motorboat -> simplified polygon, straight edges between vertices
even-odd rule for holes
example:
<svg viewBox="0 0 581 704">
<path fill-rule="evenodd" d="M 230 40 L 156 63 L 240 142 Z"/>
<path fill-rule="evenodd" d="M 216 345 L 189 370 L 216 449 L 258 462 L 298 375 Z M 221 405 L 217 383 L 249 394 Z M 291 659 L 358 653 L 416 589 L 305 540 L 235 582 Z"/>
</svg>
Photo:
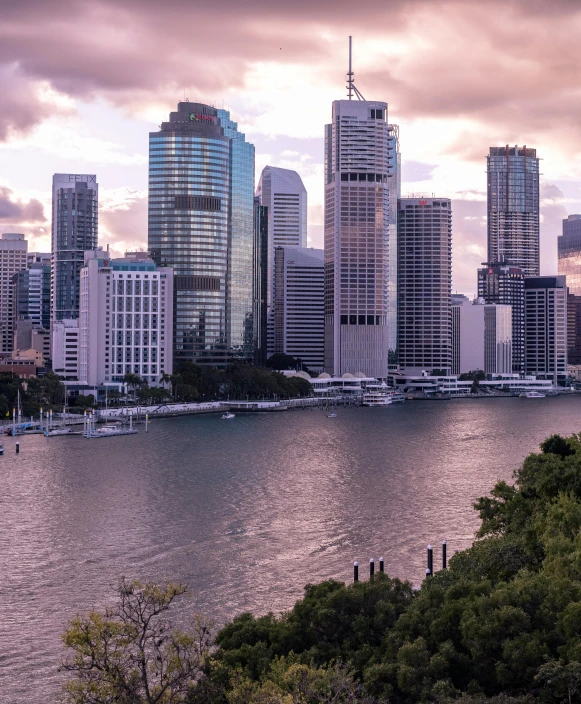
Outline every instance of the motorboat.
<svg viewBox="0 0 581 704">
<path fill-rule="evenodd" d="M 3 444 L 0 444 L 0 455 L 3 455 L 4 453 L 4 448 Z"/>
<path fill-rule="evenodd" d="M 529 391 L 524 394 L 521 395 L 521 397 L 530 398 L 545 398 L 545 394 L 543 394 L 537 391 Z"/>
<path fill-rule="evenodd" d="M 221 419 L 231 419 L 235 418 L 235 414 L 234 414 L 230 412 L 226 412 L 228 413 L 224 413 L 221 417 Z"/>
<path fill-rule="evenodd" d="M 397 391 L 390 393 L 391 403 L 403 403 L 405 400 L 405 396 L 401 392 Z"/>
<path fill-rule="evenodd" d="M 109 425 L 105 425 L 101 427 L 96 427 L 89 425 L 88 431 L 85 433 L 85 437 L 90 438 L 97 438 L 117 436 L 124 435 L 137 434 L 138 430 L 131 427 L 127 428 L 119 424 L 111 424 Z"/>
<path fill-rule="evenodd" d="M 58 428 L 54 428 L 49 430 L 45 430 L 44 434 L 47 437 L 65 435 L 70 434 L 72 431 L 70 427 L 62 427 Z"/>
<path fill-rule="evenodd" d="M 328 418 L 333 418 L 337 417 L 337 414 L 334 412 L 332 412 L 327 415 Z"/>
</svg>

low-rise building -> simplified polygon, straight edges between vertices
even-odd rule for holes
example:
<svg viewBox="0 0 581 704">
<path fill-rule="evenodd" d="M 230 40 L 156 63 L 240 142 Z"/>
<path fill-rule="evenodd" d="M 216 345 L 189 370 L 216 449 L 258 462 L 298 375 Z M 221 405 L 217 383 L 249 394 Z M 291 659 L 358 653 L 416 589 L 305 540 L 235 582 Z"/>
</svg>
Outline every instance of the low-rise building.
<svg viewBox="0 0 581 704">
<path fill-rule="evenodd" d="M 52 365 L 53 371 L 65 381 L 79 381 L 79 323 L 78 319 L 65 319 L 58 321 L 53 321 L 53 325 L 51 334 L 52 342 Z"/>
</svg>

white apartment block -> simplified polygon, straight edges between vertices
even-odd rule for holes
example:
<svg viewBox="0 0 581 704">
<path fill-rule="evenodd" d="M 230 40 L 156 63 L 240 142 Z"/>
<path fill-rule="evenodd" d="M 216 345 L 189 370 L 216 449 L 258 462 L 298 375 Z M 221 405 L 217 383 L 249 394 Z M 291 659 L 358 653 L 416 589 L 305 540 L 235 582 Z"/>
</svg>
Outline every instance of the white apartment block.
<svg viewBox="0 0 581 704">
<path fill-rule="evenodd" d="M 478 299 L 472 303 L 465 301 L 452 306 L 452 374 L 460 374 L 472 371 L 481 370 L 488 374 L 510 374 L 512 370 L 512 307 L 508 305 L 485 304 L 483 299 Z"/>
<path fill-rule="evenodd" d="M 322 372 L 324 368 L 324 251 L 319 249 L 286 246 L 275 248 L 274 289 L 274 305 L 273 309 L 274 331 L 274 353 L 283 353 L 302 360 L 310 370 Z"/>
<path fill-rule="evenodd" d="M 81 271 L 79 366 L 80 380 L 92 386 L 122 381 L 126 373 L 136 374 L 153 386 L 161 384 L 162 374 L 172 374 L 173 278 L 173 270 L 169 268 L 158 268 L 145 252 L 128 253 L 122 259 L 109 259 L 109 253 L 100 248 L 85 253 L 85 265 Z"/>
<path fill-rule="evenodd" d="M 14 274 L 27 267 L 27 242 L 24 234 L 16 233 L 3 233 L 0 242 L 0 352 L 11 352 L 13 347 L 13 326 L 14 306 L 12 281 Z"/>
<path fill-rule="evenodd" d="M 64 319 L 59 321 L 53 321 L 51 330 L 52 350 L 52 365 L 54 373 L 61 377 L 64 381 L 79 381 L 79 319 Z"/>
</svg>

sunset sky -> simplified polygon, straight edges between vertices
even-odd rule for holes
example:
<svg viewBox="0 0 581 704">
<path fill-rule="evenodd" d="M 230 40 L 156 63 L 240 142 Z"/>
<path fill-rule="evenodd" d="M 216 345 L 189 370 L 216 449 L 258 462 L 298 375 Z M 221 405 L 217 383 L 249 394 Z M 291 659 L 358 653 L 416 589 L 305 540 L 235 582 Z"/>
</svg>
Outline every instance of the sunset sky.
<svg viewBox="0 0 581 704">
<path fill-rule="evenodd" d="M 366 99 L 388 101 L 389 121 L 399 125 L 402 160 L 402 194 L 428 193 L 453 198 L 454 290 L 469 294 L 475 291 L 475 268 L 486 258 L 486 156 L 489 146 L 511 144 L 534 146 L 541 159 L 541 273 L 556 273 L 556 241 L 563 217 L 581 210 L 581 4 L 575 0 L 448 0 L 363 0 L 358 3 L 323 0 L 266 1 L 136 0 L 2 0 L 0 24 L 0 232 L 27 232 L 33 249 L 50 251 L 50 186 L 53 172 L 96 173 L 100 186 L 99 243 L 116 251 L 147 246 L 147 138 L 183 97 L 227 108 L 256 149 L 256 178 L 266 163 L 298 170 L 309 192 L 309 244 L 322 248 L 323 190 L 323 125 L 330 120 L 332 100 L 345 98 L 348 34 L 353 35 L 355 82 Z"/>
</svg>

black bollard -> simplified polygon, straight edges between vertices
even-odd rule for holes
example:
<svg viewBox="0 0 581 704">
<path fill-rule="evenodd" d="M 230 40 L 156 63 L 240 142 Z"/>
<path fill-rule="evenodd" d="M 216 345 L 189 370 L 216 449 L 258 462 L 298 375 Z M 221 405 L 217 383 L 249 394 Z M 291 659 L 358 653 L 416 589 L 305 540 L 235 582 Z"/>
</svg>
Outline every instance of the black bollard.
<svg viewBox="0 0 581 704">
<path fill-rule="evenodd" d="M 433 575 L 433 548 L 431 544 L 429 544 L 427 550 L 427 567 L 430 572 L 430 575 Z"/>
<path fill-rule="evenodd" d="M 15 450 L 17 454 L 18 454 L 20 450 L 20 446 L 19 442 L 16 442 Z"/>
<path fill-rule="evenodd" d="M 375 567 L 374 558 L 372 558 L 371 557 L 369 566 L 370 574 L 370 581 L 373 581 L 374 577 L 374 571 Z"/>
<path fill-rule="evenodd" d="M 356 561 L 355 560 L 353 570 L 354 568 L 354 582 L 358 582 L 358 562 Z"/>
<path fill-rule="evenodd" d="M 379 562 L 379 569 L 380 573 L 384 573 L 384 558 L 382 557 L 380 557 Z"/>
<path fill-rule="evenodd" d="M 447 543 L 445 539 L 442 543 L 442 567 L 444 570 L 447 569 Z"/>
</svg>

